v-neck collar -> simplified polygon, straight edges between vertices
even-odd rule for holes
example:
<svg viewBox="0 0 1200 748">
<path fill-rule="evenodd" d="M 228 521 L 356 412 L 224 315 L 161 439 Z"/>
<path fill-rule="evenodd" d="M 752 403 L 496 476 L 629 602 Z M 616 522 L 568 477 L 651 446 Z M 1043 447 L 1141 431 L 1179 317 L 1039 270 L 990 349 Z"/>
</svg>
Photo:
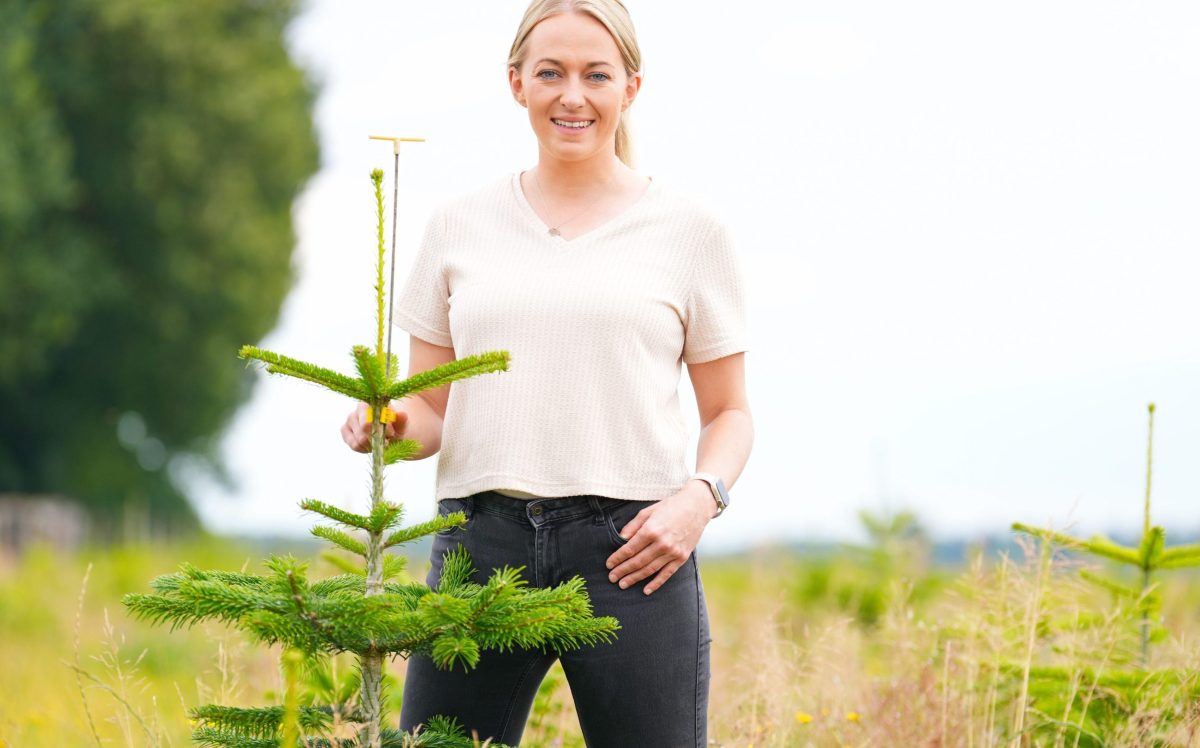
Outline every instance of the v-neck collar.
<svg viewBox="0 0 1200 748">
<path fill-rule="evenodd" d="M 525 196 L 520 180 L 522 171 L 513 172 L 511 182 L 513 195 L 519 207 L 538 235 L 560 247 L 571 246 L 588 241 L 604 231 L 627 219 L 646 204 L 651 194 L 657 191 L 653 178 L 649 176 L 650 182 L 644 189 L 641 195 L 632 203 L 613 216 L 572 239 L 567 239 L 560 235 L 550 235 L 550 227 L 538 216 Z"/>
</svg>

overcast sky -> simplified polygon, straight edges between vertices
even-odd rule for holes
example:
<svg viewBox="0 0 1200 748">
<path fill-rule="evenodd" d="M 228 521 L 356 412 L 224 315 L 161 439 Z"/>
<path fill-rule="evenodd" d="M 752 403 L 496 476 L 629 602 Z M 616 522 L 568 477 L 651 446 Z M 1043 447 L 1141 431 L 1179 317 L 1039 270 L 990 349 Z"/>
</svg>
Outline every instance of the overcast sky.
<svg viewBox="0 0 1200 748">
<path fill-rule="evenodd" d="M 1146 403 L 1157 402 L 1154 511 L 1171 532 L 1200 532 L 1200 115 L 1200 5 L 1188 2 L 870 2 L 747 4 L 629 0 L 645 61 L 645 83 L 632 110 L 639 169 L 659 184 L 697 196 L 730 225 L 737 239 L 749 294 L 748 389 L 756 427 L 755 449 L 726 514 L 709 525 L 701 546 L 724 549 L 772 538 L 856 539 L 858 509 L 913 509 L 938 536 L 1002 533 L 1014 519 L 1082 530 L 1139 529 L 1145 474 Z M 391 164 L 389 146 L 366 140 L 373 133 L 427 137 L 401 154 L 398 280 L 402 280 L 429 212 L 436 204 L 536 162 L 536 143 L 525 112 L 508 94 L 504 64 L 525 1 L 468 0 L 452 3 L 338 2 L 313 2 L 290 31 L 293 53 L 321 86 L 316 112 L 324 163 L 296 205 L 298 281 L 265 347 L 350 371 L 349 346 L 373 340 L 372 279 L 374 217 L 368 171 Z M 266 376 L 224 441 L 237 491 L 202 484 L 201 514 L 217 530 L 303 532 L 313 522 L 294 507 L 305 496 L 364 507 L 368 488 L 366 459 L 344 447 L 338 432 L 351 403 L 307 384 Z M 410 521 L 432 516 L 435 464 L 433 460 L 390 468 L 389 497 L 406 502 Z M 686 374 L 682 376 L 686 417 L 699 427 Z"/>
</svg>

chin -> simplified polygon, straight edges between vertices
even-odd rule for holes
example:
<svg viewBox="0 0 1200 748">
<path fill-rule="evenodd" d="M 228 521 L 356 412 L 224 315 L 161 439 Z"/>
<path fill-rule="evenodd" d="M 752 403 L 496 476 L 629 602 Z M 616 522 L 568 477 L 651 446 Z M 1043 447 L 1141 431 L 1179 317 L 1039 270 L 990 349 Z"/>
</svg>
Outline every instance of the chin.
<svg viewBox="0 0 1200 748">
<path fill-rule="evenodd" d="M 539 139 L 539 145 L 541 150 L 563 161 L 580 161 L 594 156 L 604 148 L 603 143 L 589 142 L 575 142 L 565 143 L 553 136 L 548 139 Z M 615 144 L 611 137 L 606 142 L 610 150 L 615 150 Z"/>
</svg>

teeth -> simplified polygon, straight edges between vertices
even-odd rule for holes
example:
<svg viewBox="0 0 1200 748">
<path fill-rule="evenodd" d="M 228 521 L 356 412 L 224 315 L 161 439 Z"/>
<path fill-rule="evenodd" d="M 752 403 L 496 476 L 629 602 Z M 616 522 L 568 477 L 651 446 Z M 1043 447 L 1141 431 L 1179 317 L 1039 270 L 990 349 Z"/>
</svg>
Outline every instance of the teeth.
<svg viewBox="0 0 1200 748">
<path fill-rule="evenodd" d="M 556 124 L 562 126 L 570 127 L 578 129 L 592 125 L 592 121 L 573 122 L 562 121 L 564 120 L 553 119 L 552 121 Z"/>
</svg>

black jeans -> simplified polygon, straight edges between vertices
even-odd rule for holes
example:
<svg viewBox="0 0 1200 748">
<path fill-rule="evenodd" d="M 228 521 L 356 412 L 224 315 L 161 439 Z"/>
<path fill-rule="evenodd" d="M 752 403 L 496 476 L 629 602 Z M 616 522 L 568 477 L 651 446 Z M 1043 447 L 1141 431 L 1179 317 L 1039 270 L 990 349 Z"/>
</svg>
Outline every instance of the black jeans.
<svg viewBox="0 0 1200 748">
<path fill-rule="evenodd" d="M 614 615 L 621 625 L 615 640 L 563 653 L 561 660 L 588 748 L 706 748 L 710 634 L 705 599 L 694 552 L 666 583 L 648 596 L 642 590 L 653 575 L 623 590 L 609 580 L 605 560 L 626 541 L 617 532 L 649 503 L 588 496 L 524 500 L 486 491 L 469 497 L 439 501 L 439 515 L 462 510 L 469 518 L 465 525 L 436 534 L 427 583 L 434 588 L 440 579 L 443 553 L 458 543 L 465 545 L 478 569 L 474 580 L 482 584 L 499 566 L 525 567 L 521 576 L 534 587 L 551 587 L 579 574 L 585 581 L 595 616 Z M 509 652 L 483 650 L 478 667 L 470 671 L 437 669 L 426 655 L 411 655 L 405 681 L 400 727 L 407 730 L 435 715 L 455 716 L 471 734 L 518 746 L 538 687 L 557 657 L 553 651 L 515 649 Z"/>
</svg>

